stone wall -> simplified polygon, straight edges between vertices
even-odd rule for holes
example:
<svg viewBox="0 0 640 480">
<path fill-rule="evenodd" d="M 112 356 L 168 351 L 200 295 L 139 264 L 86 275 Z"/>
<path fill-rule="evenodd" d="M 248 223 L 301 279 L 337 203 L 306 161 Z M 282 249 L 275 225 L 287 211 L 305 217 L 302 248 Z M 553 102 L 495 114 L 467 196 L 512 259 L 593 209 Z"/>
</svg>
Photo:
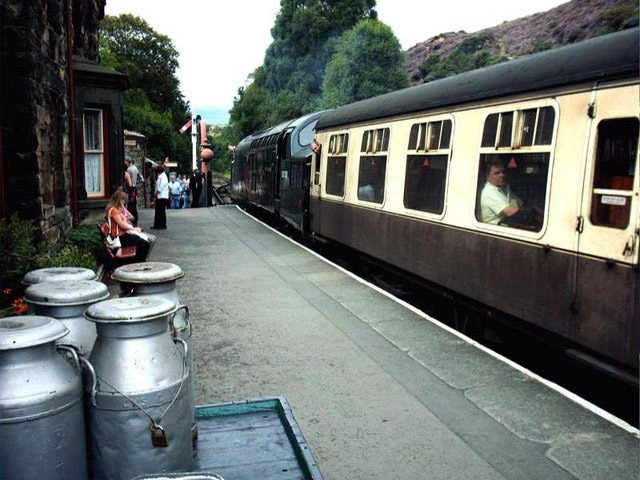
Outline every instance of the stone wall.
<svg viewBox="0 0 640 480">
<path fill-rule="evenodd" d="M 140 174 L 141 175 L 145 176 L 144 165 L 146 149 L 146 137 L 140 133 L 124 130 L 124 149 L 125 155 L 129 155 L 132 159 Z M 145 202 L 144 195 L 144 189 L 142 184 L 138 183 L 138 188 L 137 203 L 139 207 L 143 207 Z"/>
<path fill-rule="evenodd" d="M 3 130 L 3 157 L 5 162 L 7 205 L 8 215 L 16 211 L 21 218 L 35 219 L 41 227 L 43 236 L 55 241 L 70 227 L 72 218 L 70 141 L 69 136 L 69 70 L 67 62 L 67 17 L 66 0 L 1 0 L 0 8 L 0 126 Z M 74 54 L 97 59 L 97 40 L 98 22 L 103 17 L 105 0 L 72 0 L 75 29 Z"/>
</svg>

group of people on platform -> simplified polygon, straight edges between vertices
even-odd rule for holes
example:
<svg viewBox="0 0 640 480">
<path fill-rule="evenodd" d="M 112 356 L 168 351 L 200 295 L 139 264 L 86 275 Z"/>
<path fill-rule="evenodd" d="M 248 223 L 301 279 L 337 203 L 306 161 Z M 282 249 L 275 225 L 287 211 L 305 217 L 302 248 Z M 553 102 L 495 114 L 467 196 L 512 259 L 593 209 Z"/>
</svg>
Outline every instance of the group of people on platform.
<svg viewBox="0 0 640 480">
<path fill-rule="evenodd" d="M 136 262 L 145 261 L 155 241 L 155 236 L 145 233 L 137 226 L 138 220 L 137 200 L 138 186 L 144 179 L 128 154 L 125 158 L 125 169 L 122 187 L 114 192 L 105 210 L 105 219 L 109 226 L 110 238 L 118 239 L 117 243 L 122 246 L 136 245 Z M 154 168 L 156 176 L 152 205 L 156 207 L 152 229 L 167 229 L 166 214 L 166 208 L 178 209 L 195 208 L 206 205 L 205 190 L 205 176 L 199 169 L 195 169 L 189 179 L 171 172 L 167 177 L 167 157 L 164 162 Z"/>
<path fill-rule="evenodd" d="M 153 229 L 166 229 L 166 208 L 176 209 L 197 208 L 206 205 L 205 190 L 204 186 L 205 182 L 205 177 L 199 169 L 195 169 L 189 179 L 185 178 L 175 173 L 171 173 L 167 176 L 166 168 L 167 158 L 163 164 L 157 166 L 156 170 L 158 174 L 155 185 L 155 213 Z"/>
</svg>

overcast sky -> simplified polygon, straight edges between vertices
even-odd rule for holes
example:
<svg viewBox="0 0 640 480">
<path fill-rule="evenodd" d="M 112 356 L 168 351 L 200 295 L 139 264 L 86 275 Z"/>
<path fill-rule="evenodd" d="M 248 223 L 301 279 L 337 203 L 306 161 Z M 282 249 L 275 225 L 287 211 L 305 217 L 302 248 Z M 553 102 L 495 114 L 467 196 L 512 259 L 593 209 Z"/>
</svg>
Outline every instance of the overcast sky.
<svg viewBox="0 0 640 480">
<path fill-rule="evenodd" d="M 180 68 L 178 72 L 182 92 L 194 111 L 202 115 L 210 123 L 226 123 L 233 99 L 239 87 L 245 84 L 248 75 L 263 62 L 265 50 L 271 42 L 270 30 L 280 6 L 280 0 L 193 0 L 181 3 L 171 0 L 107 0 L 106 15 L 131 13 L 143 18 L 157 31 L 170 37 L 179 53 Z M 549 9 L 561 4 L 567 0 L 486 0 L 481 2 L 470 0 L 447 0 L 440 2 L 420 0 L 377 0 L 378 18 L 393 29 L 404 50 L 439 33 L 462 30 L 473 32 L 511 20 Z"/>
</svg>

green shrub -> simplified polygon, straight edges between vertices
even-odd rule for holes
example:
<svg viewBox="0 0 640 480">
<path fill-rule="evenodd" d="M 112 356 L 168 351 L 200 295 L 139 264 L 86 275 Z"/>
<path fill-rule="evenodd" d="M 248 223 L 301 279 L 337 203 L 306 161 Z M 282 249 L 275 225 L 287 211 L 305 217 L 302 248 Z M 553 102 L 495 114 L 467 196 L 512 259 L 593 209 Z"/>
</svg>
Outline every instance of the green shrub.
<svg viewBox="0 0 640 480">
<path fill-rule="evenodd" d="M 601 15 L 605 23 L 605 27 L 598 30 L 597 33 L 602 34 L 611 33 L 620 30 L 626 21 L 630 19 L 638 17 L 638 7 L 628 6 L 617 6 L 619 7 L 614 7 L 607 10 Z"/>
<path fill-rule="evenodd" d="M 36 230 L 32 222 L 19 219 L 15 213 L 7 222 L 0 222 L 0 287 L 2 290 L 9 289 L 14 290 L 15 286 L 20 284 L 21 279 L 24 273 L 36 267 L 36 253 L 35 234 Z"/>
<path fill-rule="evenodd" d="M 63 266 L 69 266 L 89 268 L 95 270 L 97 266 L 97 261 L 104 252 L 104 248 L 96 228 L 84 227 L 72 230 L 67 236 L 62 244 L 43 242 L 37 243 L 37 229 L 32 221 L 19 219 L 15 213 L 9 220 L 4 222 L 0 221 L 0 292 L 0 317 L 24 313 L 25 308 L 21 298 L 24 294 L 24 287 L 21 283 L 23 276 L 30 271 L 39 268 Z"/>
<path fill-rule="evenodd" d="M 90 251 L 84 250 L 80 250 L 76 245 L 67 245 L 59 250 L 52 249 L 46 254 L 40 256 L 37 260 L 38 268 L 45 268 L 65 266 L 66 267 L 81 267 L 96 270 L 97 266 L 96 257 Z"/>
<path fill-rule="evenodd" d="M 539 37 L 534 41 L 531 51 L 529 52 L 532 53 L 536 53 L 548 50 L 552 48 L 552 46 L 550 43 Z"/>
<path fill-rule="evenodd" d="M 91 226 L 81 226 L 71 230 L 67 235 L 65 239 L 66 243 L 76 246 L 79 250 L 90 252 L 96 259 L 100 259 L 104 249 L 103 243 L 99 233 L 95 227 Z"/>
</svg>

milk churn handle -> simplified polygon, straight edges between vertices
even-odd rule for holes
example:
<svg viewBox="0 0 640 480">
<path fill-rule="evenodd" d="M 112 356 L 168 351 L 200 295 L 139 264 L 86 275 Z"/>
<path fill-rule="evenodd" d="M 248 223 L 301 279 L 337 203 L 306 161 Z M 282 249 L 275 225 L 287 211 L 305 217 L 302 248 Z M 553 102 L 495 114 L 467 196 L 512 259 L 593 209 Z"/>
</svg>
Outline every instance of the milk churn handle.
<svg viewBox="0 0 640 480">
<path fill-rule="evenodd" d="M 78 369 L 80 372 L 82 368 L 80 362 L 77 348 L 71 345 L 61 344 L 57 344 L 56 347 L 57 350 L 62 350 L 69 353 L 71 356 L 77 369 Z"/>
<path fill-rule="evenodd" d="M 190 319 L 190 313 L 189 309 L 187 305 L 180 305 L 173 313 L 170 320 L 170 325 L 171 331 L 175 339 L 177 332 L 174 323 L 175 317 L 179 310 L 185 310 L 186 314 L 185 319 L 188 329 L 188 337 L 191 337 L 192 329 Z"/>
<path fill-rule="evenodd" d="M 84 368 L 86 368 L 90 375 L 91 376 L 92 384 L 90 392 L 90 400 L 92 406 L 96 406 L 97 382 L 97 375 L 93 366 L 90 361 L 80 355 L 79 359 L 82 364 Z"/>
<path fill-rule="evenodd" d="M 188 345 L 183 339 L 179 338 L 174 338 L 174 343 L 179 343 L 183 348 L 183 366 L 187 368 L 188 368 Z"/>
</svg>

